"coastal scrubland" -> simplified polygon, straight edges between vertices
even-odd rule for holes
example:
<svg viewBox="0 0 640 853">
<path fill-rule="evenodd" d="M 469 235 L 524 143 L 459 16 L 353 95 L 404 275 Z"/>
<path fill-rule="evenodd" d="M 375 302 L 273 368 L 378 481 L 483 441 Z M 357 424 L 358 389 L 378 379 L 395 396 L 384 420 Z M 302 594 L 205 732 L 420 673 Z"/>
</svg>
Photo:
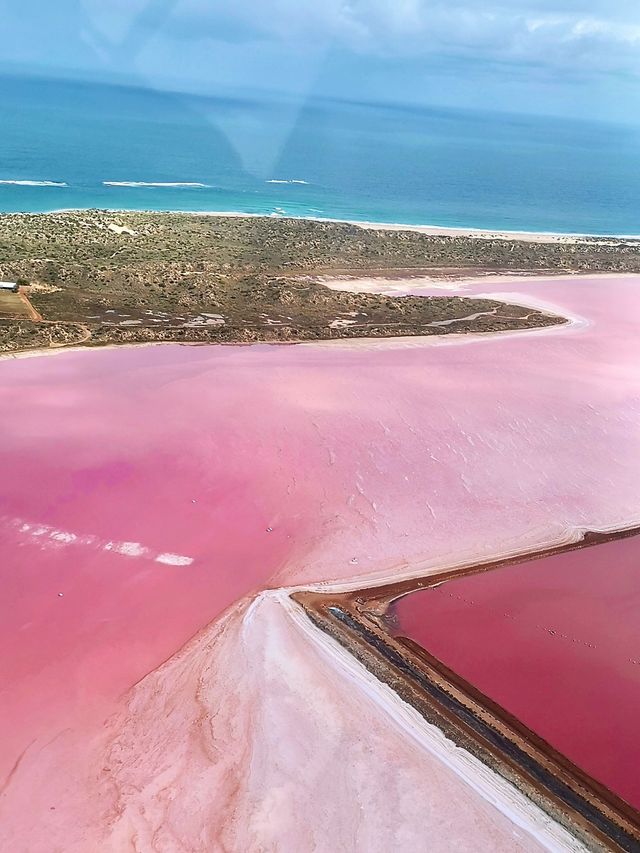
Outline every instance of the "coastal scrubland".
<svg viewBox="0 0 640 853">
<path fill-rule="evenodd" d="M 298 219 L 157 213 L 80 211 L 51 214 L 9 214 L 0 216 L 0 278 L 19 282 L 42 321 L 29 321 L 22 317 L 0 317 L 0 351 L 77 343 L 96 344 L 156 341 L 229 342 L 283 341 L 404 335 L 436 335 L 465 331 L 499 331 L 557 323 L 561 318 L 492 300 L 451 297 L 395 297 L 330 290 L 322 285 L 322 275 L 429 275 L 441 277 L 495 273 L 640 271 L 640 241 L 590 238 L 540 242 L 490 237 L 432 235 L 410 230 L 367 229 L 355 224 Z"/>
</svg>

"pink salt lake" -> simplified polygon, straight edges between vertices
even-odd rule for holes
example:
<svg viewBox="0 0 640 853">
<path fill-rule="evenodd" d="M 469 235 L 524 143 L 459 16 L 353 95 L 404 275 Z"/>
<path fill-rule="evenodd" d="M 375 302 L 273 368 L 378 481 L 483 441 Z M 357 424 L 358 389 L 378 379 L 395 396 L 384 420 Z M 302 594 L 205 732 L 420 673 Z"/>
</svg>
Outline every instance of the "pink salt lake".
<svg viewBox="0 0 640 853">
<path fill-rule="evenodd" d="M 604 277 L 459 283 L 456 291 L 545 305 L 574 321 L 564 327 L 514 334 L 296 346 L 196 347 L 167 346 L 80 352 L 5 361 L 0 364 L 0 568 L 2 620 L 0 840 L 11 851 L 234 850 L 430 850 L 565 849 L 572 843 L 535 818 L 480 767 L 463 772 L 446 761 L 404 707 L 307 626 L 278 593 L 257 595 L 261 590 L 296 585 L 378 582 L 567 541 L 584 529 L 610 529 L 640 523 L 640 277 Z M 429 282 L 388 283 L 403 292 L 442 293 Z"/>
<path fill-rule="evenodd" d="M 465 577 L 407 595 L 393 604 L 395 619 L 394 634 L 410 638 L 535 732 L 547 743 L 635 808 L 640 809 L 638 722 L 640 713 L 640 626 L 637 614 L 640 603 L 640 537 L 634 536 Z M 451 624 L 464 624 L 464 631 L 451 632 Z"/>
</svg>

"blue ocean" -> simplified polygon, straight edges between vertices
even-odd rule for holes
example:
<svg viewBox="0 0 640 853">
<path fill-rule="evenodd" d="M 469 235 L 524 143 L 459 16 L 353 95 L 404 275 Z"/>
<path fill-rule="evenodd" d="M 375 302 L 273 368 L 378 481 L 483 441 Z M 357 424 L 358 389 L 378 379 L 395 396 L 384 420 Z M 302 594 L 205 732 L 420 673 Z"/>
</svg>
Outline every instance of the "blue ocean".
<svg viewBox="0 0 640 853">
<path fill-rule="evenodd" d="M 89 83 L 0 76 L 0 211 L 35 211 L 78 208 L 239 212 L 493 229 L 602 234 L 640 234 L 640 131 L 637 127 L 478 112 L 391 106 L 323 100 L 256 98 L 216 98 Z"/>
</svg>

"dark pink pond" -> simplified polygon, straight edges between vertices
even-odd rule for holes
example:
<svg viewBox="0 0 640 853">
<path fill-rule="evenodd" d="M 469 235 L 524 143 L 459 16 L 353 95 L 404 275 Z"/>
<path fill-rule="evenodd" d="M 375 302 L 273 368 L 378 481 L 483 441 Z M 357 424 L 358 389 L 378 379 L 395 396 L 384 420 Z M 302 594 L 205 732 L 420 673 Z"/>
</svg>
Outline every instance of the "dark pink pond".
<svg viewBox="0 0 640 853">
<path fill-rule="evenodd" d="M 398 620 L 395 633 L 413 640 L 517 718 L 589 774 L 634 806 L 640 809 L 640 744 L 638 737 L 640 705 L 640 536 L 501 568 L 406 595 L 393 606 Z"/>
</svg>

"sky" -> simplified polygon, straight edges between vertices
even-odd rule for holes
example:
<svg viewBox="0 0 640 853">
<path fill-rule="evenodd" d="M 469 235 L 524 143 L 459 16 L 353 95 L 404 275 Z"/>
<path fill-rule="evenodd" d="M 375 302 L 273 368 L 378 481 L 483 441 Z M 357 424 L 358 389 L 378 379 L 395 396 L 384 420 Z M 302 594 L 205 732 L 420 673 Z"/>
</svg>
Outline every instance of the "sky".
<svg viewBox="0 0 640 853">
<path fill-rule="evenodd" d="M 55 0 L 0 0 L 0 71 L 70 77 L 213 95 L 263 90 L 305 99 L 314 95 L 366 101 L 496 109 L 501 111 L 616 120 L 640 125 L 640 3 L 636 0 Z"/>
</svg>

